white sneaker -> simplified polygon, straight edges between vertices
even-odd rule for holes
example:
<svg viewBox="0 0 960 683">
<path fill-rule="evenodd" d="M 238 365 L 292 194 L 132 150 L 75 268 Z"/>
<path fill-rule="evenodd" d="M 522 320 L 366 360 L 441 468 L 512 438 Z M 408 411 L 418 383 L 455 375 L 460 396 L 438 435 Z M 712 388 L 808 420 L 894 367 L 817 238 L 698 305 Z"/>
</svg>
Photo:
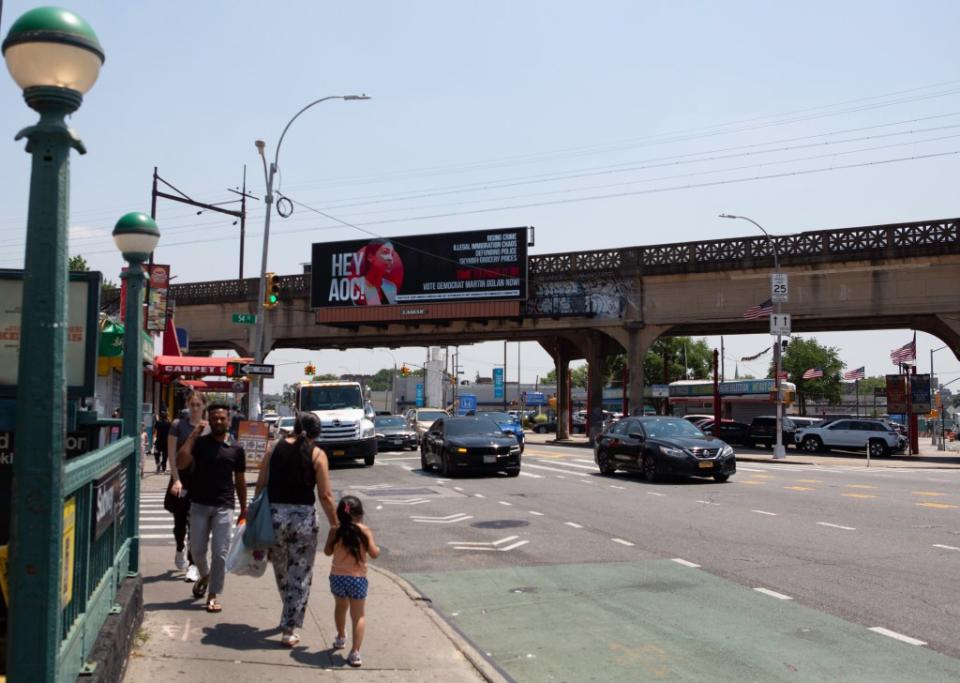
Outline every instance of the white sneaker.
<svg viewBox="0 0 960 683">
<path fill-rule="evenodd" d="M 176 552 L 175 557 L 175 566 L 178 570 L 182 571 L 187 568 L 187 561 L 185 551 L 181 550 Z"/>
<path fill-rule="evenodd" d="M 341 649 L 345 647 L 346 640 L 345 637 L 336 636 L 332 644 L 333 649 Z"/>
<path fill-rule="evenodd" d="M 186 572 L 185 580 L 188 582 L 194 582 L 198 581 L 200 577 L 198 568 L 194 565 L 191 564 L 188 568 Z"/>
<path fill-rule="evenodd" d="M 347 660 L 348 664 L 352 667 L 362 667 L 362 660 L 359 651 L 353 650 L 349 655 Z"/>
</svg>

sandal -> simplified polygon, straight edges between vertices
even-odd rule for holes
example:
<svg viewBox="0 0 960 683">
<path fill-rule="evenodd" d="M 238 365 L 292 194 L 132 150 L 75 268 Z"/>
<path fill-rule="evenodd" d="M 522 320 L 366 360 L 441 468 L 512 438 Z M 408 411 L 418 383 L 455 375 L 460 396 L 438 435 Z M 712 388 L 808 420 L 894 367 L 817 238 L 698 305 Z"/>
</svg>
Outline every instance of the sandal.
<svg viewBox="0 0 960 683">
<path fill-rule="evenodd" d="M 209 581 L 209 577 L 202 577 L 195 583 L 192 589 L 193 596 L 197 599 L 201 599 L 205 596 L 207 589 Z"/>
<path fill-rule="evenodd" d="M 207 613 L 218 613 L 222 611 L 222 606 L 216 600 L 212 598 L 207 601 L 206 608 Z"/>
<path fill-rule="evenodd" d="M 285 646 L 291 648 L 296 647 L 300 642 L 300 638 L 299 634 L 295 633 L 283 633 L 281 639 L 281 643 Z"/>
</svg>

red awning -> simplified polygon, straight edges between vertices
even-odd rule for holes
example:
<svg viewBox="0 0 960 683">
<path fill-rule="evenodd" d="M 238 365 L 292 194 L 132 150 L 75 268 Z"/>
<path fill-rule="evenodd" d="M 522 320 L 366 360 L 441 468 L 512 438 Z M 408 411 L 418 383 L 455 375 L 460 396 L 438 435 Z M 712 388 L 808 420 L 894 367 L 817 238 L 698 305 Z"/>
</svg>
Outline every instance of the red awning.
<svg viewBox="0 0 960 683">
<path fill-rule="evenodd" d="M 163 356 L 157 356 L 154 364 L 156 375 L 170 377 L 179 375 L 183 376 L 202 377 L 214 375 L 219 376 L 225 376 L 227 362 L 252 362 L 252 358 L 220 357 Z"/>
<path fill-rule="evenodd" d="M 190 380 L 180 379 L 179 384 L 194 390 L 200 391 L 234 393 L 246 393 L 246 382 L 239 383 L 244 387 L 241 391 L 236 391 L 235 382 L 229 381 L 216 381 Z"/>
</svg>

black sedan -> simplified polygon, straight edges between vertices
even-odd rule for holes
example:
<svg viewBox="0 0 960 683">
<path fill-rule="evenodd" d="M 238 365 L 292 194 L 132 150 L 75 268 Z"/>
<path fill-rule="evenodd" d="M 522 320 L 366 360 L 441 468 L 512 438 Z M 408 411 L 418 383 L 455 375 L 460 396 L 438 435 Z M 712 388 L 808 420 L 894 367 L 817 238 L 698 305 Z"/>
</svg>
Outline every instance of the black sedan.
<svg viewBox="0 0 960 683">
<path fill-rule="evenodd" d="M 595 444 L 595 460 L 602 474 L 610 475 L 619 469 L 641 472 L 650 483 L 665 475 L 698 476 L 710 476 L 719 482 L 725 482 L 736 470 L 734 450 L 722 440 L 705 434 L 682 418 L 662 417 L 632 417 L 618 421 L 599 436 Z"/>
<path fill-rule="evenodd" d="M 377 439 L 378 451 L 383 451 L 393 448 L 404 450 L 408 448 L 412 450 L 416 449 L 418 442 L 416 433 L 409 425 L 403 416 L 376 416 L 374 420 L 375 431 Z"/>
<path fill-rule="evenodd" d="M 521 448 L 513 434 L 505 434 L 494 421 L 481 417 L 442 417 L 434 422 L 424 434 L 421 443 L 421 467 L 425 472 L 437 467 L 443 476 L 449 477 L 461 472 L 492 472 L 503 471 L 509 476 L 519 476 L 521 461 Z"/>
</svg>

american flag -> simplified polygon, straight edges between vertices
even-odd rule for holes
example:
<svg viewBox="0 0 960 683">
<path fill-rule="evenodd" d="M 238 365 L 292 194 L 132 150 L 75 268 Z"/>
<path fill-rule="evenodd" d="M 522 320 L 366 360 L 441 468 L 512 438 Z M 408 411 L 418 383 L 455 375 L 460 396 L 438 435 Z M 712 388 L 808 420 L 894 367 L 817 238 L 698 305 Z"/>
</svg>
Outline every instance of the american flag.
<svg viewBox="0 0 960 683">
<path fill-rule="evenodd" d="M 803 372 L 802 379 L 814 379 L 823 377 L 824 374 L 821 368 L 811 368 Z"/>
<path fill-rule="evenodd" d="M 893 364 L 897 365 L 916 360 L 916 350 L 915 339 L 903 346 L 893 350 L 890 353 L 890 357 Z"/>
<path fill-rule="evenodd" d="M 767 299 L 767 300 L 757 305 L 751 307 L 744 312 L 743 318 L 749 320 L 757 319 L 770 316 L 773 312 L 773 304 L 771 299 Z"/>
<path fill-rule="evenodd" d="M 858 380 L 865 379 L 865 366 L 860 366 L 862 367 L 843 373 L 843 380 Z"/>
</svg>

